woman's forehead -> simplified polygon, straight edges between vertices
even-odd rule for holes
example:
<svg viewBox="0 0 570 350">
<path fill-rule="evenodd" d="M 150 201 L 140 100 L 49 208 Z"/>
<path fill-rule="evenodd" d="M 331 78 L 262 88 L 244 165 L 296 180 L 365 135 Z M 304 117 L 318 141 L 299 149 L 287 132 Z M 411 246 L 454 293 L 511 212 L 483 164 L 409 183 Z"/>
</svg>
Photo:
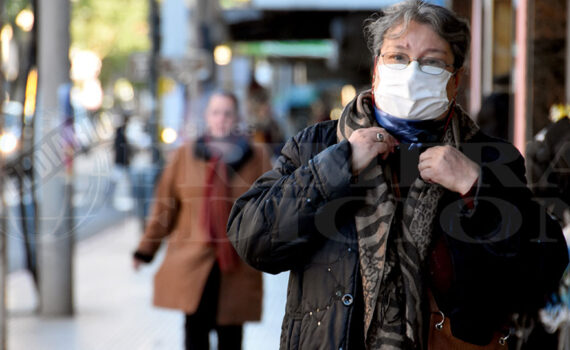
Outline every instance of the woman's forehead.
<svg viewBox="0 0 570 350">
<path fill-rule="evenodd" d="M 407 26 L 403 21 L 397 24 L 387 30 L 382 46 L 383 48 L 390 47 L 391 49 L 408 50 L 421 49 L 422 52 L 440 54 L 451 54 L 450 44 L 432 29 L 431 24 L 419 23 L 414 21 L 410 21 Z"/>
</svg>

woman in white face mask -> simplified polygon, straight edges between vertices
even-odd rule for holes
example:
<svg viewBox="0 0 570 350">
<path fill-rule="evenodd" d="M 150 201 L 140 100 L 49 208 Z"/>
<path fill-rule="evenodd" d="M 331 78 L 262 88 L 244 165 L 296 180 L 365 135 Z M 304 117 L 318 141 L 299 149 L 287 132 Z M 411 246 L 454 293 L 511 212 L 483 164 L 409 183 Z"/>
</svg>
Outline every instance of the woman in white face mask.
<svg viewBox="0 0 570 350">
<path fill-rule="evenodd" d="M 359 133 L 365 133 L 375 141 L 379 138 L 388 139 L 387 146 L 395 142 L 411 144 L 438 143 L 442 141 L 446 127 L 453 117 L 453 109 L 458 86 L 464 68 L 457 67 L 450 43 L 441 37 L 430 23 L 412 19 L 407 22 L 403 20 L 386 30 L 375 59 L 375 68 L 373 74 L 372 99 L 375 118 L 381 130 L 370 129 L 357 132 L 351 143 L 357 151 L 353 159 L 354 171 L 359 172 L 362 168 L 362 164 L 369 165 L 371 152 L 363 152 L 364 159 L 360 159 L 359 144 L 361 140 Z M 454 192 L 465 194 L 471 188 L 478 176 L 480 170 L 477 164 L 466 157 L 455 148 L 449 145 L 441 148 L 435 146 L 423 153 L 420 159 L 419 173 L 425 181 L 437 183 Z M 384 155 L 393 151 L 393 147 L 385 147 Z M 450 161 L 441 162 L 445 158 Z"/>
<path fill-rule="evenodd" d="M 524 159 L 511 144 L 497 141 L 484 134 L 455 101 L 470 38 L 469 25 L 448 9 L 416 0 L 409 0 L 385 9 L 382 16 L 368 22 L 367 27 L 375 64 L 371 90 L 363 92 L 345 107 L 340 120 L 320 123 L 302 131 L 285 145 L 274 169 L 263 176 L 235 203 L 228 225 L 228 236 L 242 257 L 256 268 L 274 273 L 290 269 L 287 311 L 284 319 L 281 349 L 505 349 L 516 337 L 509 334 L 511 313 L 535 312 L 546 294 L 555 287 L 568 261 L 566 246 L 560 229 L 531 199 L 530 191 L 525 187 Z"/>
</svg>

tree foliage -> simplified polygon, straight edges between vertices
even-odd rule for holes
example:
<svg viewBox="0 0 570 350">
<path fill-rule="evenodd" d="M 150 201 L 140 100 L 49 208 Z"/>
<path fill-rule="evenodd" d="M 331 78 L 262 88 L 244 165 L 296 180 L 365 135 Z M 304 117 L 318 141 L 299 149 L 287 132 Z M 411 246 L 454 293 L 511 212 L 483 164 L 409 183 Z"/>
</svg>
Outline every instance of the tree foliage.
<svg viewBox="0 0 570 350">
<path fill-rule="evenodd" d="M 141 51 L 148 51 L 150 47 L 148 15 L 148 1 L 142 0 L 73 0 L 72 5 L 71 22 L 70 27 L 71 33 L 72 47 L 80 49 L 88 49 L 97 53 L 104 61 L 102 78 L 114 75 L 124 75 L 120 71 L 126 67 L 126 62 L 131 53 Z"/>
<path fill-rule="evenodd" d="M 11 0 L 7 1 L 5 0 L 4 2 L 5 10 L 5 14 L 3 18 L 2 19 L 7 22 L 9 23 L 13 23 L 16 17 L 21 10 L 25 8 L 29 5 L 29 0 Z"/>
</svg>

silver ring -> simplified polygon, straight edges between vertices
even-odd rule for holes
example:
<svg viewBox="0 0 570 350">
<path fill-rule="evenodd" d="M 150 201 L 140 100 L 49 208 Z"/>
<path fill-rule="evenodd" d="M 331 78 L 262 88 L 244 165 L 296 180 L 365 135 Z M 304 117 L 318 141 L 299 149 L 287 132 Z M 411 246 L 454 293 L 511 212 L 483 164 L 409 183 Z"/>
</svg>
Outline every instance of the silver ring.
<svg viewBox="0 0 570 350">
<path fill-rule="evenodd" d="M 378 132 L 377 134 L 376 132 L 376 140 L 379 142 L 383 142 L 384 140 L 384 135 Z"/>
</svg>

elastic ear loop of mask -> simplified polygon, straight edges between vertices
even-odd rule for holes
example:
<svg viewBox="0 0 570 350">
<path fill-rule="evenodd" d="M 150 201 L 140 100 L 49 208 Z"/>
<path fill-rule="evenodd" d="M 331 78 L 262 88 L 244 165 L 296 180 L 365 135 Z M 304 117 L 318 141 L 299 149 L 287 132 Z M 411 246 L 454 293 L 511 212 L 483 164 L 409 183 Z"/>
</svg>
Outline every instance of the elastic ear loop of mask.
<svg viewBox="0 0 570 350">
<path fill-rule="evenodd" d="M 376 55 L 374 59 L 374 65 L 372 79 L 372 98 L 373 106 L 376 106 L 375 101 L 375 97 L 374 93 L 375 87 L 375 82 L 377 71 L 377 67 L 380 55 Z"/>
<path fill-rule="evenodd" d="M 454 72 L 453 75 L 456 81 L 455 83 L 456 85 L 456 89 L 455 94 L 449 108 L 450 109 L 446 122 L 444 129 L 444 133 L 446 131 L 452 118 L 454 114 L 454 111 L 456 103 L 457 92 L 458 84 L 459 84 L 458 77 L 456 74 L 456 72 Z"/>
<path fill-rule="evenodd" d="M 456 89 L 455 94 L 449 108 L 450 110 L 444 129 L 445 130 L 447 130 L 447 128 L 454 114 L 454 110 L 456 103 L 457 93 L 458 83 L 459 85 L 458 77 L 456 74 L 456 72 L 453 73 L 453 74 L 456 81 L 455 83 L 456 85 Z"/>
</svg>

